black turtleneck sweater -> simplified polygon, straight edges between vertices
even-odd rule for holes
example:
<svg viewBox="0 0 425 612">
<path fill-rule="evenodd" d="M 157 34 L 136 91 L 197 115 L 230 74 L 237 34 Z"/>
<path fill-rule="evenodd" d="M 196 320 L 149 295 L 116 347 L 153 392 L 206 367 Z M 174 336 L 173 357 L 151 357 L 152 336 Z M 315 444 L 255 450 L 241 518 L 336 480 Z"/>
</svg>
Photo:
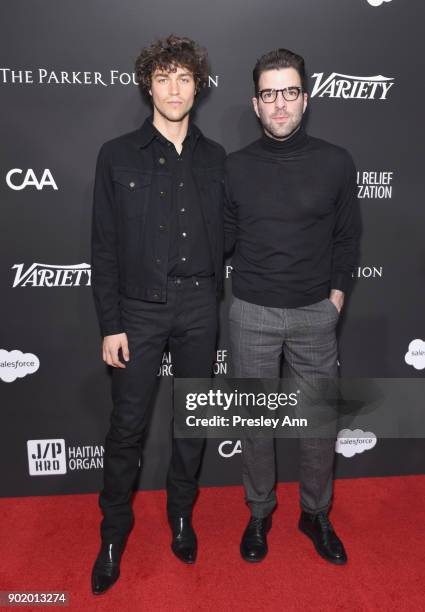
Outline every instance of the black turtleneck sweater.
<svg viewBox="0 0 425 612">
<path fill-rule="evenodd" d="M 225 223 L 226 251 L 229 255 L 234 249 L 232 278 L 233 292 L 236 297 L 255 304 L 283 308 L 306 306 L 328 297 L 331 289 L 349 290 L 352 272 L 358 260 L 358 246 L 360 231 L 360 219 L 357 199 L 356 170 L 351 157 L 345 149 L 310 136 L 301 127 L 285 141 L 278 141 L 266 135 L 239 151 L 230 154 L 227 161 Z"/>
</svg>

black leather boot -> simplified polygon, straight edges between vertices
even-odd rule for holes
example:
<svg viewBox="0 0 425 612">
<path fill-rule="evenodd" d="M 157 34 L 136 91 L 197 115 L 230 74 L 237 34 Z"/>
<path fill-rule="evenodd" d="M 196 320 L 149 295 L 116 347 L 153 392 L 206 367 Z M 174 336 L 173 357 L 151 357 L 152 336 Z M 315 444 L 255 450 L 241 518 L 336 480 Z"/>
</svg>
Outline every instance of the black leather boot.
<svg viewBox="0 0 425 612">
<path fill-rule="evenodd" d="M 298 525 L 300 530 L 311 539 L 319 555 L 328 561 L 335 564 L 345 564 L 347 561 L 347 556 L 343 544 L 336 534 L 328 517 L 326 512 L 322 512 L 317 514 L 313 514 L 302 511 Z"/>
<path fill-rule="evenodd" d="M 117 580 L 120 574 L 120 562 L 125 542 L 120 543 L 102 542 L 101 548 L 93 567 L 91 580 L 92 584 L 92 591 L 94 595 L 100 595 L 107 591 Z"/>
<path fill-rule="evenodd" d="M 272 521 L 270 513 L 266 518 L 259 518 L 252 516 L 243 534 L 240 546 L 240 552 L 243 559 L 250 562 L 258 562 L 264 559 L 268 551 L 267 538 L 267 534 L 271 527 Z"/>
<path fill-rule="evenodd" d="M 191 564 L 195 562 L 197 553 L 197 539 L 196 534 L 192 526 L 190 517 L 169 517 L 169 521 L 172 531 L 172 539 L 171 548 L 176 557 L 185 563 Z"/>
</svg>

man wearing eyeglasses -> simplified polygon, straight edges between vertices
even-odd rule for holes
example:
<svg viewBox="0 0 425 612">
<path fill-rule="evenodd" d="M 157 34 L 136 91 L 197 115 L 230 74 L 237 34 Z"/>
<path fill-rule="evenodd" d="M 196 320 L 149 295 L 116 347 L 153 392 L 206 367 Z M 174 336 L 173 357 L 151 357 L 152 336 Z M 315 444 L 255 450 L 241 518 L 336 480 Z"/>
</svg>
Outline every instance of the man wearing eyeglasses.
<svg viewBox="0 0 425 612">
<path fill-rule="evenodd" d="M 279 49 L 266 54 L 258 60 L 253 72 L 255 91 L 253 107 L 263 129 L 263 137 L 228 157 L 226 179 L 225 236 L 228 255 L 234 250 L 232 280 L 233 294 L 229 317 L 234 375 L 239 378 L 279 378 L 282 357 L 292 377 L 301 383 L 323 380 L 336 380 L 338 374 L 336 328 L 357 260 L 360 228 L 356 183 L 356 171 L 351 157 L 345 149 L 307 135 L 302 122 L 308 101 L 304 61 L 302 57 L 286 49 Z M 300 438 L 300 506 L 299 529 L 311 539 L 318 553 L 330 563 L 343 564 L 348 560 L 343 544 L 335 532 L 328 516 L 332 500 L 336 426 L 334 421 L 331 436 Z M 251 517 L 242 537 L 240 549 L 243 560 L 259 562 L 268 554 L 267 534 L 271 526 L 271 514 L 276 505 L 274 439 L 251 435 L 242 440 L 243 481 Z"/>
</svg>

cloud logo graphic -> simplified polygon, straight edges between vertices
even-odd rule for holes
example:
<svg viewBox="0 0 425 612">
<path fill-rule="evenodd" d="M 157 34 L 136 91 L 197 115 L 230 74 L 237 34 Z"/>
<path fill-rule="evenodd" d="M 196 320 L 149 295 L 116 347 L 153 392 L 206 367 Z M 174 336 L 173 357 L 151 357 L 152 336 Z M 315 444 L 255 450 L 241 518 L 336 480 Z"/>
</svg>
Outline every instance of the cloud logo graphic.
<svg viewBox="0 0 425 612">
<path fill-rule="evenodd" d="M 378 7 L 382 5 L 385 2 L 389 2 L 393 0 L 367 0 L 367 1 L 370 5 L 374 7 Z"/>
<path fill-rule="evenodd" d="M 24 378 L 27 374 L 32 374 L 37 371 L 40 365 L 38 357 L 31 353 L 23 353 L 19 350 L 8 351 L 0 348 L 0 379 L 5 382 L 13 382 L 18 378 Z"/>
<path fill-rule="evenodd" d="M 425 369 L 425 342 L 420 339 L 415 339 L 410 342 L 407 353 L 405 355 L 404 359 L 407 364 L 413 366 L 416 370 L 421 370 Z"/>
<path fill-rule="evenodd" d="M 363 453 L 364 451 L 372 449 L 377 443 L 377 437 L 372 431 L 365 432 L 360 429 L 351 430 L 349 429 L 343 429 L 338 434 L 336 442 L 335 451 L 347 458 L 350 458 L 357 454 Z"/>
</svg>

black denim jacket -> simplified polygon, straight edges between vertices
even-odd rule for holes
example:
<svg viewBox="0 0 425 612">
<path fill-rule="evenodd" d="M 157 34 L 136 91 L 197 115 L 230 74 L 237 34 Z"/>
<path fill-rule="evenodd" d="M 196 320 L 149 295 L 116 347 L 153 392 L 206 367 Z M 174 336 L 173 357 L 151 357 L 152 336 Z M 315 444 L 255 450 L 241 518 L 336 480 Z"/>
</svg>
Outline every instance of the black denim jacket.
<svg viewBox="0 0 425 612">
<path fill-rule="evenodd" d="M 92 285 L 96 310 L 102 336 L 123 332 L 120 314 L 120 295 L 153 302 L 166 302 L 169 234 L 167 230 L 171 206 L 171 176 L 162 157 L 156 158 L 152 144 L 155 133 L 150 119 L 146 119 L 141 128 L 107 142 L 100 149 L 97 161 L 93 204 L 91 249 Z M 193 172 L 214 264 L 217 296 L 222 292 L 223 272 L 223 230 L 224 172 L 225 152 L 222 146 L 205 137 L 197 127 L 191 124 L 196 140 L 193 152 Z"/>
</svg>

